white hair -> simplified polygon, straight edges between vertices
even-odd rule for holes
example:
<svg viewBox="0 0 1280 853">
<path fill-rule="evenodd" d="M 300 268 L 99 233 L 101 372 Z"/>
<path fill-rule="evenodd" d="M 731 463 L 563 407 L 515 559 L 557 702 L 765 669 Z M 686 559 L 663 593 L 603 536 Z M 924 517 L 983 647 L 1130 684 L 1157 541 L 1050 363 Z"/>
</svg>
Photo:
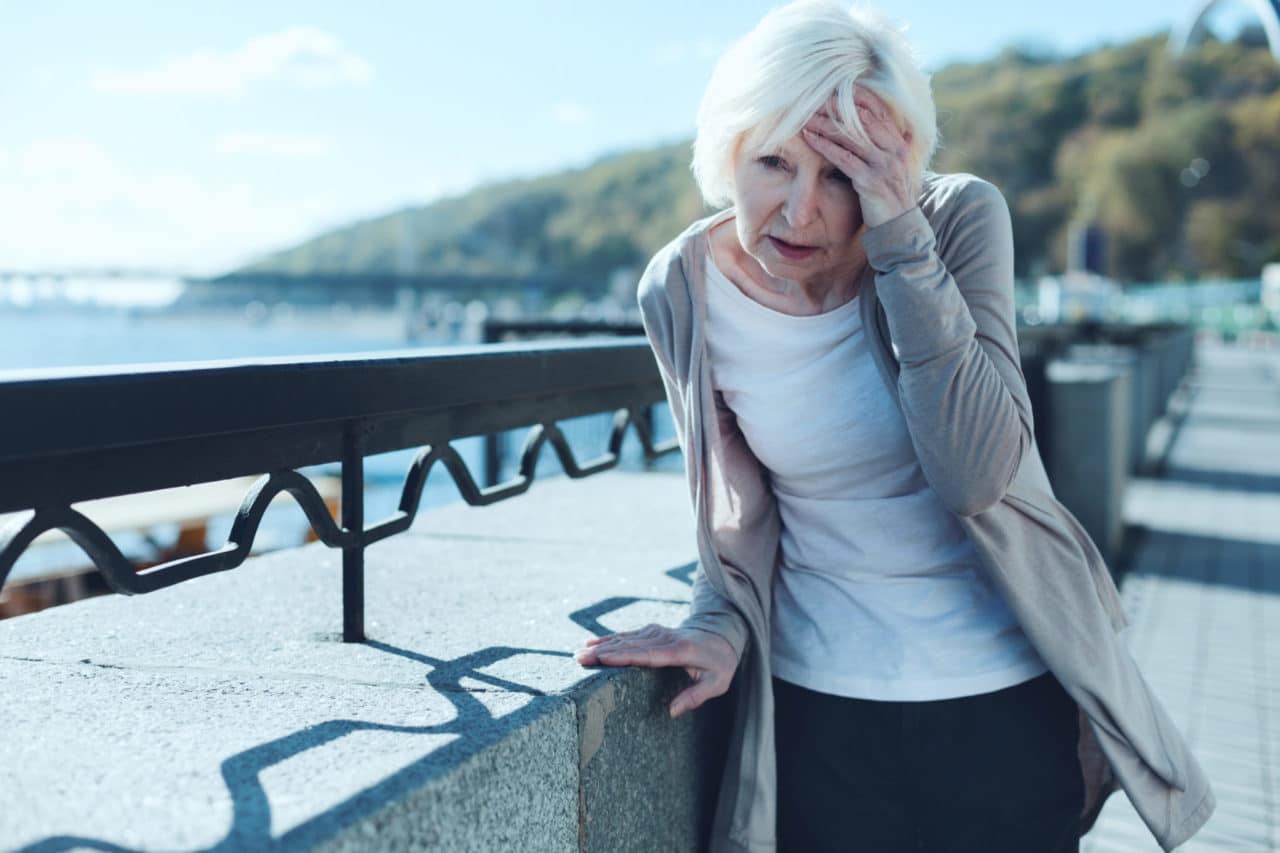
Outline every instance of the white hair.
<svg viewBox="0 0 1280 853">
<path fill-rule="evenodd" d="M 889 106 L 902 129 L 910 128 L 912 165 L 918 179 L 927 167 L 938 143 L 936 114 L 929 83 L 901 29 L 876 10 L 861 4 L 849 8 L 835 0 L 799 0 L 769 12 L 753 30 L 729 48 L 717 63 L 698 111 L 692 168 L 701 193 L 710 206 L 732 204 L 732 163 L 738 144 L 744 143 L 761 152 L 775 151 L 796 134 L 833 93 L 837 96 L 836 122 L 854 139 L 867 140 L 854 103 L 854 91 L 859 85 L 881 97 Z"/>
</svg>

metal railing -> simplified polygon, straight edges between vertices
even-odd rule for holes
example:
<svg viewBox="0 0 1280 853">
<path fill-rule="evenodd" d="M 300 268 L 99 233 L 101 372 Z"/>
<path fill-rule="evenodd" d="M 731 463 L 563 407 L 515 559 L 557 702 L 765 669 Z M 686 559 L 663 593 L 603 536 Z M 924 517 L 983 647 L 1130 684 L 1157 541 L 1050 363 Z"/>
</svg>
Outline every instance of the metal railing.
<svg viewBox="0 0 1280 853">
<path fill-rule="evenodd" d="M 641 323 L 543 318 L 488 318 L 482 326 L 481 341 L 488 344 L 551 338 L 642 336 L 646 333 Z M 501 432 L 485 435 L 482 468 L 483 484 L 493 485 L 499 482 L 507 454 L 507 436 Z M 652 408 L 644 411 L 644 424 L 652 433 L 653 427 Z"/>
<path fill-rule="evenodd" d="M 643 340 L 511 344 L 335 358 L 271 359 L 0 373 L 0 513 L 22 513 L 0 531 L 0 590 L 18 558 L 41 532 L 58 528 L 81 547 L 116 593 L 142 594 L 241 565 L 249 555 L 261 519 L 273 497 L 287 491 L 299 504 L 320 541 L 343 552 L 343 637 L 347 642 L 362 642 L 364 548 L 410 528 L 417 513 L 427 475 L 438 461 L 446 467 L 466 503 L 483 506 L 524 493 L 532 484 L 540 451 L 549 442 L 569 477 L 583 477 L 617 466 L 627 428 L 635 429 L 647 460 L 678 450 L 674 439 L 656 445 L 643 412 L 666 397 L 650 350 Z M 247 475 L 262 474 L 242 500 L 226 543 L 213 551 L 138 570 L 101 529 L 71 505 L 82 501 Z M 506 482 L 480 488 L 450 440 L 530 426 L 517 474 Z M 379 522 L 364 524 L 364 458 L 372 454 L 419 447 L 405 476 L 398 510 Z M 615 415 L 607 449 L 595 458 L 579 463 L 556 421 L 610 411 Z M 313 484 L 297 468 L 340 461 L 342 484 L 340 519 L 335 523 Z"/>
</svg>

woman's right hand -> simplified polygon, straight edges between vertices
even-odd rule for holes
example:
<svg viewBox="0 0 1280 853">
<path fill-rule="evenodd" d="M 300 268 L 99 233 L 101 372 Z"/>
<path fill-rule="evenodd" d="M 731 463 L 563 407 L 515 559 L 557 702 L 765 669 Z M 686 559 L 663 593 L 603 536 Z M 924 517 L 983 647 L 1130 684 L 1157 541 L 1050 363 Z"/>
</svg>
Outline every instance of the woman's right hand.
<svg viewBox="0 0 1280 853">
<path fill-rule="evenodd" d="M 669 707 L 670 717 L 675 718 L 726 692 L 730 685 L 738 664 L 738 656 L 731 644 L 719 635 L 696 629 L 675 629 L 651 623 L 643 628 L 588 639 L 583 647 L 575 652 L 575 658 L 583 666 L 607 666 L 682 667 L 694 682 L 676 696 Z"/>
</svg>

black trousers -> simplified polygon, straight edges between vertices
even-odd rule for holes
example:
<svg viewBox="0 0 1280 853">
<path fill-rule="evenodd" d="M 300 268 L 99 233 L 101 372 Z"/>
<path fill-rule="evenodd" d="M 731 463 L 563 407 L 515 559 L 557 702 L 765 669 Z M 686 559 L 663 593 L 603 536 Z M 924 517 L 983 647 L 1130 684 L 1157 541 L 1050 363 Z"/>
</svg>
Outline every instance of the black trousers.
<svg viewBox="0 0 1280 853">
<path fill-rule="evenodd" d="M 1020 684 L 989 693 L 935 701 L 911 702 L 852 699 L 817 692 L 774 678 L 778 767 L 778 833 L 780 853 L 843 851 L 947 853 L 1075 853 L 1078 849 L 1078 826 L 1084 789 L 1076 749 L 1078 733 L 1077 707 L 1050 672 Z"/>
</svg>

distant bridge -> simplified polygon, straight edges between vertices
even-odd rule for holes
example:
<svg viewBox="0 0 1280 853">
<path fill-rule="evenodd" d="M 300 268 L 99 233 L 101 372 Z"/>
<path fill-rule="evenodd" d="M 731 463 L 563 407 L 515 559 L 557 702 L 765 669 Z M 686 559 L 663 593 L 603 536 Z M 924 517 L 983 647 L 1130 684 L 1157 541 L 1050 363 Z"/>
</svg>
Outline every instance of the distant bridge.
<svg viewBox="0 0 1280 853">
<path fill-rule="evenodd" d="M 1180 55 L 1190 46 L 1196 43 L 1203 37 L 1206 18 L 1214 8 L 1220 6 L 1223 0 L 1198 0 L 1193 13 L 1183 20 L 1171 35 L 1169 46 L 1174 55 Z M 1280 0 L 1237 0 L 1253 11 L 1262 26 L 1273 56 L 1280 62 Z"/>
</svg>

